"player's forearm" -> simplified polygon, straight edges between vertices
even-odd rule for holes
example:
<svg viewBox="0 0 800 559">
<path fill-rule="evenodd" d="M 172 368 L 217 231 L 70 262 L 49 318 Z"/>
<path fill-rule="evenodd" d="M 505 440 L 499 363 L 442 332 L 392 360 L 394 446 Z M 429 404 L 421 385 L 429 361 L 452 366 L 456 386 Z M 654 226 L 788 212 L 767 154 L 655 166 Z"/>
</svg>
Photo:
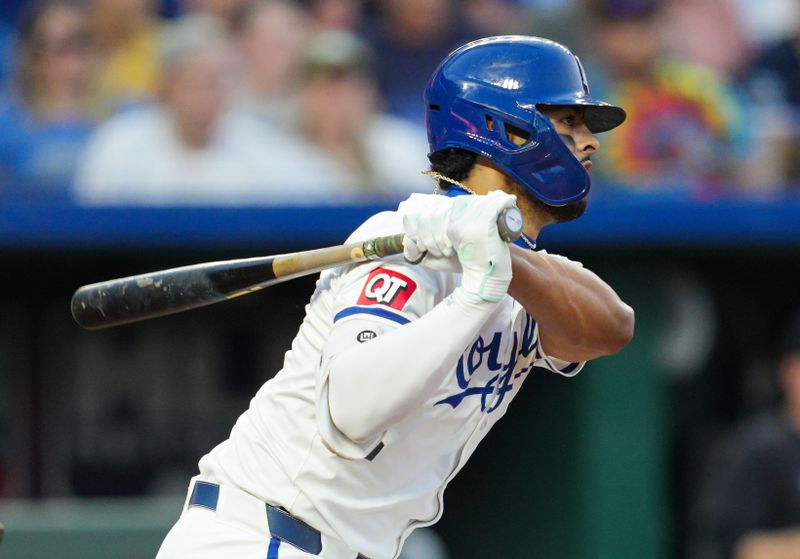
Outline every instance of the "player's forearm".
<svg viewBox="0 0 800 559">
<path fill-rule="evenodd" d="M 568 361 L 583 361 L 618 352 L 632 339 L 634 327 L 634 313 L 630 306 L 624 303 L 610 287 L 592 272 L 562 259 L 545 254 L 527 251 L 513 247 L 512 254 L 514 276 L 508 291 L 538 322 L 541 344 L 547 354 Z"/>
<path fill-rule="evenodd" d="M 332 358 L 329 364 L 329 406 L 331 418 L 338 429 L 353 441 L 360 443 L 371 439 L 405 418 L 422 400 L 435 394 L 445 375 L 449 374 L 457 360 L 496 306 L 490 303 L 470 301 L 459 288 L 430 312 L 414 322 L 395 329 L 364 344 L 353 346 Z"/>
</svg>

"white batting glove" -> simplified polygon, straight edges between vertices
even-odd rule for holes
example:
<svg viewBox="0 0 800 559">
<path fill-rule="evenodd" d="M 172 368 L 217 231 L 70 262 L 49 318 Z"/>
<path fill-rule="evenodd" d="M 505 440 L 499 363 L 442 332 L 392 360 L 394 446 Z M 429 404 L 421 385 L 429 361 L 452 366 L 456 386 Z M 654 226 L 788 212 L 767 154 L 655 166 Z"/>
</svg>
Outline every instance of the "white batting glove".
<svg viewBox="0 0 800 559">
<path fill-rule="evenodd" d="M 500 191 L 493 191 L 484 196 L 473 195 L 456 197 L 449 214 L 448 236 L 456 250 L 463 271 L 462 286 L 468 295 L 478 300 L 495 303 L 499 302 L 506 293 L 512 277 L 511 258 L 508 243 L 500 238 L 497 227 L 498 216 L 505 209 L 515 205 L 516 197 Z"/>
<path fill-rule="evenodd" d="M 440 196 L 429 196 L 424 211 L 406 213 L 403 218 L 405 232 L 404 243 L 404 254 L 407 260 L 439 271 L 463 273 L 462 285 L 467 293 L 474 299 L 491 302 L 499 302 L 505 293 L 511 278 L 510 253 L 506 242 L 501 239 L 497 230 L 497 217 L 503 210 L 514 205 L 516 198 L 500 191 L 493 191 L 488 196 L 474 195 L 451 198 Z"/>
<path fill-rule="evenodd" d="M 450 211 L 453 206 L 453 198 L 442 196 L 426 195 L 425 210 L 403 214 L 404 236 L 404 257 L 410 262 L 423 265 L 429 268 L 439 271 L 456 273 L 461 272 L 461 265 L 458 259 L 452 242 L 449 236 L 448 227 L 450 220 Z M 402 214 L 406 208 L 402 202 L 399 209 Z"/>
</svg>

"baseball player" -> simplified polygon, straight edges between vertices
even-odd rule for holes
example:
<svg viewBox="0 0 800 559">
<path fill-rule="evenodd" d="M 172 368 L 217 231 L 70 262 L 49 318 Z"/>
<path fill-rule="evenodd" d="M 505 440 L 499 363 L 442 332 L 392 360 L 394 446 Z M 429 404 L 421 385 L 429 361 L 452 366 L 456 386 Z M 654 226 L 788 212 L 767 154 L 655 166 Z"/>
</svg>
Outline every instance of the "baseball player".
<svg viewBox="0 0 800 559">
<path fill-rule="evenodd" d="M 226 440 L 199 461 L 199 474 L 191 481 L 183 513 L 163 543 L 157 559 L 199 558 L 272 559 L 391 559 L 399 556 L 405 538 L 416 528 L 433 524 L 442 516 L 444 490 L 538 366 L 569 377 L 579 372 L 586 360 L 619 351 L 632 337 L 633 313 L 601 279 L 577 263 L 535 249 L 535 239 L 542 226 L 579 217 L 585 208 L 591 156 L 600 148 L 594 133 L 609 130 L 624 121 L 624 110 L 592 99 L 580 61 L 562 45 L 534 37 L 510 36 L 482 39 L 455 50 L 435 70 L 426 92 L 432 171 L 443 193 L 411 196 L 394 211 L 373 216 L 351 235 L 351 241 L 404 231 L 405 258 L 347 266 L 322 273 L 281 372 L 262 386 Z M 525 217 L 525 234 L 514 247 L 499 239 L 496 223 L 499 213 L 516 203 Z"/>
</svg>

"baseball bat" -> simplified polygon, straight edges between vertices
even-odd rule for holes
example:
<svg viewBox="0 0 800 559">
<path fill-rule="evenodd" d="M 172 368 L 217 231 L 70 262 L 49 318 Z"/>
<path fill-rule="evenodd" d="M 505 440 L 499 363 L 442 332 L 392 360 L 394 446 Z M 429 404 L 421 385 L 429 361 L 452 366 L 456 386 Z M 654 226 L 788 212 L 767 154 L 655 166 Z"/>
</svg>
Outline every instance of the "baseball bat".
<svg viewBox="0 0 800 559">
<path fill-rule="evenodd" d="M 186 266 L 126 277 L 83 286 L 76 291 L 71 300 L 71 313 L 76 322 L 85 329 L 94 330 L 141 321 L 205 306 L 258 291 L 274 284 L 342 265 L 380 259 L 403 252 L 403 233 L 358 242 L 288 254 L 211 262 Z M 520 211 L 514 206 L 503 211 L 498 217 L 498 232 L 507 243 L 516 240 L 522 232 L 523 220 Z"/>
</svg>

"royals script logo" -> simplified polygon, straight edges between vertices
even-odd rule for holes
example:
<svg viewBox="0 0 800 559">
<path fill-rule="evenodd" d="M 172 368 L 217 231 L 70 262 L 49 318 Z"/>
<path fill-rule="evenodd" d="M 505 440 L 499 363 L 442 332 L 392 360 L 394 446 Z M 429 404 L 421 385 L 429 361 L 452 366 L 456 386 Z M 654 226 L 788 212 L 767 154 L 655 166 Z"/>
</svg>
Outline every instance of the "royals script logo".
<svg viewBox="0 0 800 559">
<path fill-rule="evenodd" d="M 535 357 L 539 357 L 538 340 L 534 338 L 536 322 L 526 312 L 524 328 L 521 333 L 514 331 L 511 345 L 507 354 L 507 361 L 501 363 L 501 358 L 506 357 L 501 355 L 502 332 L 495 332 L 489 341 L 480 335 L 461 356 L 456 367 L 456 380 L 461 391 L 436 403 L 436 405 L 447 404 L 456 409 L 466 397 L 480 397 L 481 410 L 490 413 L 499 408 L 506 396 L 514 388 L 514 381 L 531 370 L 533 359 L 529 357 L 536 351 Z M 482 367 L 494 374 L 483 384 L 472 383 L 474 376 Z M 517 370 L 517 365 L 521 360 L 524 365 Z"/>
</svg>

